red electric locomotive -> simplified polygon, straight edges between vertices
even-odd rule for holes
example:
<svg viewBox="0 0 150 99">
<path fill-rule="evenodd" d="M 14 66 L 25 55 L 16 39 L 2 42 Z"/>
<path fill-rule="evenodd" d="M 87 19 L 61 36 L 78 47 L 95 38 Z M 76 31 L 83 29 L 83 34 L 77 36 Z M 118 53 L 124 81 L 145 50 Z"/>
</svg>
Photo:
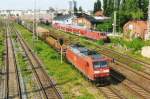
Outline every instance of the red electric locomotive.
<svg viewBox="0 0 150 99">
<path fill-rule="evenodd" d="M 110 67 L 108 65 L 109 59 L 107 58 L 102 57 L 101 55 L 94 51 L 92 51 L 88 49 L 83 46 L 76 44 L 74 45 L 72 45 L 67 48 L 66 53 L 66 57 L 68 61 L 72 63 L 75 67 L 76 68 L 86 76 L 89 80 L 94 81 L 98 81 L 102 79 L 100 78 L 109 78 L 110 76 Z"/>
</svg>

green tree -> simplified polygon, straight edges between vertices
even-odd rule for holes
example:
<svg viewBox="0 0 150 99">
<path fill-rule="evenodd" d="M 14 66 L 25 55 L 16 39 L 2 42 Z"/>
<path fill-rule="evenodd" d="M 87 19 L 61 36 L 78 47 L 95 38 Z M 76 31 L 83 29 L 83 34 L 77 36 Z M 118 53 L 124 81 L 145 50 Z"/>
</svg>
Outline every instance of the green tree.
<svg viewBox="0 0 150 99">
<path fill-rule="evenodd" d="M 94 12 L 93 10 L 94 14 L 96 11 L 101 11 L 102 10 L 101 7 L 101 1 L 100 0 L 96 0 L 98 1 L 94 3 Z"/>
<path fill-rule="evenodd" d="M 137 20 L 142 19 L 146 20 L 148 15 L 148 6 L 149 0 L 103 0 L 103 5 L 104 15 L 112 18 L 111 19 L 112 21 L 113 17 L 113 13 L 115 9 L 117 12 L 117 30 L 121 31 L 120 30 L 124 25 L 124 24 L 130 20 Z M 93 5 L 95 5 L 94 7 L 96 10 L 97 6 L 97 2 Z M 115 2 L 115 7 L 114 5 Z M 101 26 L 103 27 L 102 24 Z"/>
<path fill-rule="evenodd" d="M 132 49 L 133 47 L 134 51 L 136 51 L 141 50 L 141 49 L 144 45 L 144 43 L 141 39 L 137 38 L 136 38 L 132 40 L 130 44 L 132 45 L 130 45 Z"/>
<path fill-rule="evenodd" d="M 79 10 L 82 14 L 83 10 L 81 6 L 80 5 Z"/>
<path fill-rule="evenodd" d="M 101 1 L 99 0 L 97 0 L 97 11 L 101 11 L 102 10 L 101 7 Z"/>
<path fill-rule="evenodd" d="M 74 13 L 77 13 L 78 11 L 78 10 L 75 4 L 74 7 Z"/>
<path fill-rule="evenodd" d="M 125 0 L 120 6 L 119 15 L 121 27 L 122 26 L 128 21 L 131 20 L 140 19 L 144 18 L 144 13 L 143 12 L 139 7 L 138 1 L 136 0 Z"/>
<path fill-rule="evenodd" d="M 104 2 L 103 6 L 104 10 L 104 14 L 107 16 L 112 16 L 114 9 L 114 0 L 104 0 L 103 4 Z"/>
<path fill-rule="evenodd" d="M 103 5 L 104 13 L 106 16 L 108 4 L 108 0 L 103 0 Z"/>
<path fill-rule="evenodd" d="M 94 6 L 94 11 L 93 12 L 95 13 L 97 9 L 97 3 L 95 1 Z"/>
<path fill-rule="evenodd" d="M 148 10 L 148 6 L 149 0 L 138 0 L 138 8 L 140 8 L 143 12 L 143 17 L 144 15 L 143 19 L 147 19 L 148 13 L 147 14 Z"/>
</svg>

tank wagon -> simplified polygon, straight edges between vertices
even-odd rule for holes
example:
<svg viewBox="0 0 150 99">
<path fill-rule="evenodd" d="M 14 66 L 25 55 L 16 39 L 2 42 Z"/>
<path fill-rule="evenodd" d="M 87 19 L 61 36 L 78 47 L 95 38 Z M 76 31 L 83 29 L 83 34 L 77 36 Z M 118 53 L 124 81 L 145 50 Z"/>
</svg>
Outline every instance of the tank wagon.
<svg viewBox="0 0 150 99">
<path fill-rule="evenodd" d="M 91 30 L 82 28 L 78 26 L 68 25 L 57 23 L 56 23 L 52 25 L 53 27 L 53 28 L 67 32 L 76 34 L 77 35 L 81 36 L 94 40 L 102 40 L 107 41 L 108 39 L 108 35 L 107 37 L 106 33 L 102 33 L 98 31 Z"/>
</svg>

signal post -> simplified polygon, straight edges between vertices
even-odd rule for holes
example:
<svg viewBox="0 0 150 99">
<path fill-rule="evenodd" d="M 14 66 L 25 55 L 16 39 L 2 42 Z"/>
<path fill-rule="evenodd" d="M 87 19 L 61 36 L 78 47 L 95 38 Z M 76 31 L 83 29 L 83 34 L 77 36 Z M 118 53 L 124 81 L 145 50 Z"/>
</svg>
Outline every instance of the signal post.
<svg viewBox="0 0 150 99">
<path fill-rule="evenodd" d="M 61 62 L 62 64 L 63 56 L 63 49 L 64 39 L 63 38 L 59 38 L 59 43 L 61 46 Z"/>
</svg>

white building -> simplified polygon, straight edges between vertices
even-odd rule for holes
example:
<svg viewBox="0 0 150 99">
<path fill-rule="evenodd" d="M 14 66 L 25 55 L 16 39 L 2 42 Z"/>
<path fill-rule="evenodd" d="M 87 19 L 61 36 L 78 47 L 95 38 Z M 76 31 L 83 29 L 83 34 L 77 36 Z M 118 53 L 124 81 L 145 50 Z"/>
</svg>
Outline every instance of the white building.
<svg viewBox="0 0 150 99">
<path fill-rule="evenodd" d="M 0 10 L 0 15 L 7 15 L 5 16 L 9 15 L 16 16 L 18 15 L 22 15 L 22 10 Z"/>
<path fill-rule="evenodd" d="M 72 15 L 63 15 L 55 17 L 52 23 L 53 24 L 57 23 L 64 24 L 73 24 L 73 19 L 76 17 Z"/>
</svg>

